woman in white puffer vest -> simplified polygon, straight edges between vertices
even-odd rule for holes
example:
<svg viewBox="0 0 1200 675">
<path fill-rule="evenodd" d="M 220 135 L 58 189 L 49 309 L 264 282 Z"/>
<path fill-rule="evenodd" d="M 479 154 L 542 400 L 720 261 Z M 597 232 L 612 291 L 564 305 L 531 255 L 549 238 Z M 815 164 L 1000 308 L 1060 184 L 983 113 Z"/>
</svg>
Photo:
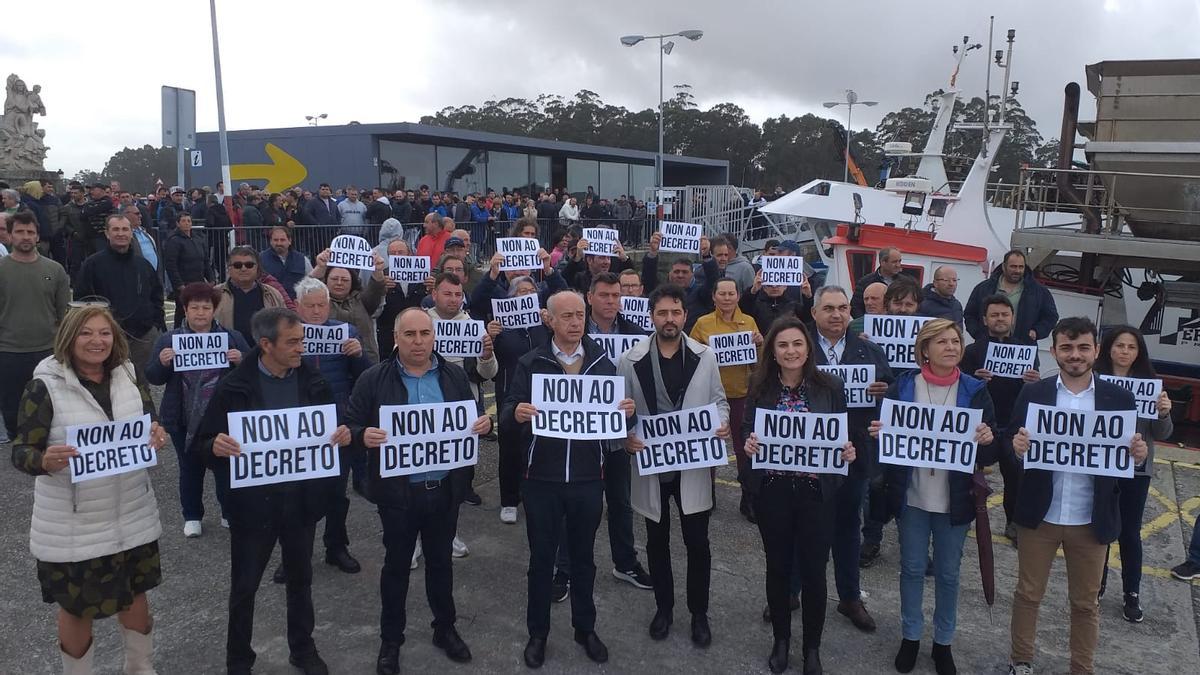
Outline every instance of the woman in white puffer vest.
<svg viewBox="0 0 1200 675">
<path fill-rule="evenodd" d="M 36 477 L 30 539 L 44 602 L 59 604 L 58 634 L 64 674 L 91 673 L 93 620 L 117 615 L 124 644 L 124 673 L 142 675 L 154 673 L 152 662 L 151 618 L 145 592 L 161 583 L 158 543 L 162 526 L 148 472 L 144 469 L 72 483 L 69 461 L 79 451 L 67 444 L 67 426 L 127 420 L 155 412 L 147 390 L 137 383 L 124 335 L 106 307 L 91 305 L 70 309 L 59 327 L 53 354 L 39 363 L 22 396 L 13 446 L 13 465 Z M 151 426 L 151 446 L 156 452 L 165 443 L 165 433 L 155 421 Z"/>
</svg>

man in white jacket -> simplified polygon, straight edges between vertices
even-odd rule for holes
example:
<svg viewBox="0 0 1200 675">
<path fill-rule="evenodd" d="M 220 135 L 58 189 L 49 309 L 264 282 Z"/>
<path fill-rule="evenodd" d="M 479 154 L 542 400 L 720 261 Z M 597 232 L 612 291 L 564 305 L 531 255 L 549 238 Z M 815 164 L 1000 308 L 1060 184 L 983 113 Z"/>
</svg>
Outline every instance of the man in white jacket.
<svg viewBox="0 0 1200 675">
<path fill-rule="evenodd" d="M 691 616 L 691 639 L 697 647 L 707 647 L 713 640 L 707 616 L 711 575 L 711 553 L 708 536 L 709 520 L 713 506 L 713 481 L 711 468 L 697 468 L 646 476 L 631 472 L 631 501 L 633 509 L 646 518 L 646 550 L 655 596 L 657 611 L 649 627 L 650 636 L 656 640 L 666 639 L 673 621 L 674 589 L 670 549 L 670 502 L 673 497 L 680 514 L 680 523 L 687 554 L 687 603 Z M 684 291 L 675 285 L 664 285 L 656 289 L 649 298 L 649 306 L 655 330 L 651 339 L 640 342 L 623 355 L 617 373 L 626 379 L 626 390 L 634 400 L 638 415 L 655 415 L 702 407 L 714 403 L 720 415 L 720 425 L 714 434 L 721 439 L 729 439 L 729 409 L 715 357 L 709 347 L 686 336 L 683 330 L 687 317 Z M 631 453 L 643 449 L 642 440 L 632 433 L 626 444 Z"/>
</svg>

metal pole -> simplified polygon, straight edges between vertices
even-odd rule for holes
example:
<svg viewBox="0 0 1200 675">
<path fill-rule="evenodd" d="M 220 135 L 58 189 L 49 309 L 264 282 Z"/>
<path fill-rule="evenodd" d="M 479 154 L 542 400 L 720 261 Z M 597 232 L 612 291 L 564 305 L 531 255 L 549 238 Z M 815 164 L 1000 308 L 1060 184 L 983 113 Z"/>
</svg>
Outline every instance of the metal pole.
<svg viewBox="0 0 1200 675">
<path fill-rule="evenodd" d="M 658 152 L 656 162 L 657 175 L 656 177 L 657 185 L 661 192 L 664 185 L 664 111 L 664 72 L 663 68 L 664 56 L 663 49 L 664 45 L 663 41 L 664 37 L 660 35 L 659 40 L 660 74 L 659 89 L 660 97 L 658 127 Z"/>
<path fill-rule="evenodd" d="M 848 183 L 848 168 L 850 160 L 851 126 L 853 103 L 847 102 L 848 108 L 846 135 L 844 165 L 844 173 L 843 182 Z"/>
<path fill-rule="evenodd" d="M 176 142 L 176 158 L 177 180 L 176 185 L 186 188 L 185 181 L 185 150 L 181 142 Z M 176 129 L 180 128 L 177 121 Z"/>
<path fill-rule="evenodd" d="M 233 188 L 231 183 L 227 133 L 224 112 L 223 89 L 219 49 L 217 18 L 215 0 L 210 0 L 210 9 L 217 106 L 219 138 L 219 153 L 224 191 L 224 204 L 228 213 L 232 214 L 232 203 L 231 192 Z"/>
</svg>

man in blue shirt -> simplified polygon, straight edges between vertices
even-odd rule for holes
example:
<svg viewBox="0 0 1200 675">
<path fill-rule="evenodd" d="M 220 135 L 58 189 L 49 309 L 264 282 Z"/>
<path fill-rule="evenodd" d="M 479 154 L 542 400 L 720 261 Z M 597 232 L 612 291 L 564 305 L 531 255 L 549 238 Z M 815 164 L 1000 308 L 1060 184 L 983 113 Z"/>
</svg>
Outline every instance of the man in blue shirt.
<svg viewBox="0 0 1200 675">
<path fill-rule="evenodd" d="M 380 406 L 441 403 L 448 401 L 475 401 L 466 372 L 433 351 L 435 342 L 432 317 L 421 309 L 409 307 L 396 318 L 394 333 L 396 355 L 372 367 L 356 381 L 348 406 L 347 419 L 355 447 L 365 449 L 369 464 L 367 496 L 378 508 L 384 532 L 385 559 L 381 575 L 381 645 L 377 661 L 378 675 L 399 674 L 399 647 L 405 642 L 406 604 L 412 555 L 420 536 L 426 560 L 425 585 L 433 616 L 434 644 L 445 651 L 449 658 L 462 664 L 471 660 L 470 650 L 455 629 L 451 543 L 455 535 L 459 508 L 471 485 L 471 466 L 386 478 L 380 476 L 380 447 L 388 441 L 388 432 L 378 427 Z M 478 416 L 470 428 L 473 434 L 488 434 L 493 424 L 476 401 Z"/>
</svg>

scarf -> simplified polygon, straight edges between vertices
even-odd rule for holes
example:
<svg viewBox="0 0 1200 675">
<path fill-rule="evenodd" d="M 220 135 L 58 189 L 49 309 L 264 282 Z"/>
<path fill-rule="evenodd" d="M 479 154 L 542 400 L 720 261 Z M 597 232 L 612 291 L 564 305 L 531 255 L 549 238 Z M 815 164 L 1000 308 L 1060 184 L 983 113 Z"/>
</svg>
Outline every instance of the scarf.
<svg viewBox="0 0 1200 675">
<path fill-rule="evenodd" d="M 921 370 L 921 374 L 927 383 L 934 386 L 945 387 L 951 386 L 958 381 L 960 375 L 960 371 L 956 366 L 949 375 L 945 376 L 936 375 L 927 363 L 922 365 Z"/>
</svg>

